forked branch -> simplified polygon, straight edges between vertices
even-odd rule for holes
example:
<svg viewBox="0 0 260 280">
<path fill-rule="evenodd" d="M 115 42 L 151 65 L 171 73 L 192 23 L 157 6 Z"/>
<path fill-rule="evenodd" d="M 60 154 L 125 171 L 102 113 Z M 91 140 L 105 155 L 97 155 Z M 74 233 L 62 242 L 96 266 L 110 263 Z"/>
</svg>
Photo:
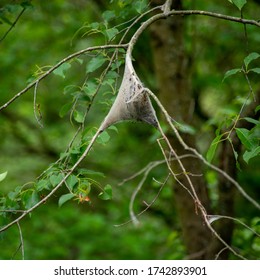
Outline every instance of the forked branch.
<svg viewBox="0 0 260 280">
<path fill-rule="evenodd" d="M 137 41 L 142 33 L 155 21 L 172 16 L 181 15 L 199 15 L 208 16 L 229 21 L 254 25 L 260 28 L 260 23 L 254 20 L 249 20 L 206 11 L 190 10 L 181 10 L 183 11 L 170 10 L 171 0 L 168 0 L 162 8 L 162 12 L 151 17 L 142 24 L 137 30 L 128 43 L 124 44 L 115 44 L 91 47 L 80 51 L 70 55 L 65 58 L 52 67 L 37 79 L 0 107 L 0 111 L 8 107 L 13 102 L 29 90 L 34 87 L 37 89 L 38 84 L 52 72 L 66 62 L 81 55 L 92 51 L 115 48 L 120 48 L 127 49 L 127 63 L 130 63 L 132 52 Z M 260 209 L 260 205 L 244 191 L 242 187 L 232 178 L 226 173 L 210 163 L 196 150 L 190 147 L 186 144 L 173 124 L 169 115 L 157 97 L 150 90 L 143 87 L 143 89 L 138 93 L 143 94 L 144 90 L 154 99 L 165 116 L 170 127 L 174 132 L 180 143 L 185 149 L 191 152 L 199 158 L 206 165 L 218 172 L 237 187 L 237 188 L 243 196 L 259 209 Z M 168 146 L 172 154 L 177 161 L 187 181 L 187 186 L 181 185 L 187 190 L 188 190 L 194 202 L 199 209 L 206 225 L 215 236 L 231 251 L 240 258 L 244 258 L 240 255 L 221 238 L 211 225 L 204 207 L 200 201 L 191 180 L 190 176 L 186 170 L 180 158 L 175 151 L 158 123 L 158 127 L 164 140 Z M 54 187 L 50 193 L 29 209 L 22 212 L 20 216 L 8 224 L 0 229 L 0 232 L 4 231 L 16 223 L 19 227 L 19 221 L 38 207 L 51 197 L 66 181 L 68 178 L 76 169 L 88 154 L 99 135 L 108 126 L 102 126 L 103 122 L 89 143 L 86 149 L 77 161 L 66 173 L 61 181 Z M 178 179 L 168 163 L 169 172 L 178 182 Z M 136 97 L 132 96 L 124 108 L 128 108 L 131 101 L 135 102 Z M 136 87 L 142 86 L 137 76 L 136 78 Z M 130 67 L 130 70 L 134 73 L 134 69 Z M 167 157 L 165 157 L 165 161 L 169 163 Z M 141 187 L 142 182 L 141 180 L 140 185 Z"/>
</svg>

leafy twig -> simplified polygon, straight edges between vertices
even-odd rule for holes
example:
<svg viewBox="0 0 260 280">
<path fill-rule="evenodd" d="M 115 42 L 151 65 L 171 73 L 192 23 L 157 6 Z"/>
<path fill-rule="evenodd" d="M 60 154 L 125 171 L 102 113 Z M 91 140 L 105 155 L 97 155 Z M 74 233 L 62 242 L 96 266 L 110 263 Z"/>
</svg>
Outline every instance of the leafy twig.
<svg viewBox="0 0 260 280">
<path fill-rule="evenodd" d="M 109 45 L 106 45 L 90 47 L 79 51 L 72 54 L 66 57 L 60 61 L 55 65 L 52 67 L 37 79 L 31 83 L 25 88 L 19 92 L 7 102 L 3 105 L 0 107 L 0 111 L 1 111 L 7 107 L 12 103 L 18 98 L 28 91 L 28 90 L 32 88 L 38 83 L 50 74 L 56 69 L 66 62 L 76 57 L 91 51 L 107 49 L 116 48 L 123 48 L 123 49 L 127 48 L 128 44 L 113 44 Z"/>
<path fill-rule="evenodd" d="M 160 19 L 166 18 L 170 16 L 179 15 L 201 15 L 208 16 L 229 21 L 238 22 L 238 23 L 256 25 L 254 26 L 260 27 L 260 23 L 258 21 L 254 20 L 245 19 L 211 12 L 198 10 L 173 10 L 166 13 L 161 13 L 156 15 L 145 21 L 141 27 L 137 31 L 134 35 L 131 40 L 131 46 L 129 52 L 131 53 L 134 45 L 138 38 L 147 27 L 154 22 Z M 39 82 L 60 66 L 67 61 L 71 60 L 73 58 L 90 51 L 102 49 L 115 48 L 127 48 L 129 44 L 123 44 L 119 45 L 107 45 L 91 47 L 80 51 L 70 55 L 62 60 L 46 72 L 39 78 L 33 82 L 28 85 L 28 86 L 18 93 L 6 103 L 0 107 L 0 111 L 4 109 L 18 98 L 23 94 L 33 87 L 38 82 Z"/>
<path fill-rule="evenodd" d="M 64 183 L 68 178 L 74 171 L 84 159 L 87 155 L 91 149 L 91 148 L 99 135 L 101 132 L 99 128 L 96 133 L 91 140 L 89 144 L 84 152 L 78 160 L 71 168 L 63 178 L 52 190 L 52 191 L 37 203 L 27 210 L 26 210 L 17 218 L 8 224 L 0 228 L 0 232 L 2 232 L 9 228 L 13 225 L 18 222 L 35 209 L 37 208 L 49 199 Z"/>
<path fill-rule="evenodd" d="M 129 210 L 131 219 L 134 225 L 138 225 L 139 223 L 139 221 L 137 219 L 133 209 L 134 202 L 138 193 L 141 189 L 144 183 L 147 178 L 147 177 L 153 168 L 154 168 L 160 164 L 165 163 L 165 161 L 158 161 L 148 165 L 148 166 L 142 178 L 132 195 L 131 198 L 129 206 Z"/>
</svg>

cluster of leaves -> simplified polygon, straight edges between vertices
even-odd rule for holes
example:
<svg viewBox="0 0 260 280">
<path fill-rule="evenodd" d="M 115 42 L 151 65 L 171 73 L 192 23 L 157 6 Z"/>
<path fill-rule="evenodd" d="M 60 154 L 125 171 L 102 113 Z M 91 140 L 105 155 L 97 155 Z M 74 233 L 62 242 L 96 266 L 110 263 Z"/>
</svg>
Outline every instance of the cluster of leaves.
<svg viewBox="0 0 260 280">
<path fill-rule="evenodd" d="M 104 96 L 108 94 L 111 97 L 116 94 L 116 87 L 119 76 L 117 69 L 117 67 L 122 63 L 122 59 L 116 63 L 112 63 L 109 71 L 105 71 L 105 78 L 96 78 L 91 76 L 95 71 L 99 71 L 100 68 L 104 66 L 104 64 L 109 63 L 110 59 L 105 52 L 99 53 L 89 60 L 86 66 L 86 74 L 88 78 L 85 80 L 82 86 L 73 85 L 69 85 L 65 87 L 63 91 L 65 95 L 70 97 L 70 101 L 64 105 L 60 110 L 60 117 L 64 117 L 68 113 L 70 112 L 70 117 L 71 123 L 73 118 L 73 120 L 81 124 L 85 122 L 86 114 L 89 110 L 99 90 L 101 90 Z M 70 63 L 66 63 L 64 67 L 64 65 L 55 70 L 54 74 L 58 75 L 65 78 L 65 71 L 70 67 Z M 83 63 L 82 61 L 78 59 L 79 63 Z M 108 102 L 107 105 L 111 105 L 111 102 Z"/>
<path fill-rule="evenodd" d="M 103 96 L 109 95 L 105 103 L 106 107 L 110 106 L 117 91 L 119 74 L 119 68 L 123 63 L 124 55 L 124 51 L 106 50 L 108 51 L 99 51 L 93 55 L 88 59 L 78 57 L 70 61 L 65 62 L 52 72 L 55 75 L 65 80 L 72 67 L 81 67 L 85 65 L 85 82 L 81 85 L 66 85 L 63 92 L 68 102 L 63 105 L 59 112 L 59 116 L 63 118 L 69 114 L 71 124 L 80 126 L 80 134 L 76 133 L 66 151 L 62 153 L 58 161 L 52 165 L 39 176 L 35 182 L 30 182 L 16 188 L 1 198 L 1 214 L 6 217 L 8 213 L 19 211 L 25 211 L 31 208 L 38 203 L 54 188 L 63 180 L 67 170 L 78 160 L 89 143 L 96 131 L 94 128 L 84 128 L 85 123 L 90 109 L 98 92 L 102 92 Z M 77 170 L 76 175 L 72 174 L 69 176 L 64 184 L 68 188 L 68 193 L 62 194 L 57 202 L 59 206 L 70 200 L 75 200 L 79 202 L 91 202 L 90 193 L 94 186 L 99 190 L 98 197 L 103 200 L 107 200 L 112 198 L 112 187 L 107 183 L 103 188 L 100 183 L 91 177 L 99 176 L 104 177 L 103 173 L 82 168 Z M 82 36 L 87 38 L 94 34 L 102 34 L 106 44 L 116 39 L 116 35 L 120 32 L 118 28 L 109 26 L 111 21 L 116 20 L 118 16 L 115 11 L 107 10 L 102 15 L 103 21 L 89 24 L 80 28 L 76 35 L 82 30 L 86 30 Z M 116 4 L 121 7 L 131 7 L 128 11 L 124 9 L 118 14 L 122 18 L 129 17 L 133 11 L 140 13 L 147 7 L 146 1 L 136 1 L 132 8 L 131 5 L 131 1 L 120 1 Z M 48 66 L 38 67 L 33 75 L 33 79 L 38 78 L 46 73 L 50 67 Z M 97 138 L 97 143 L 106 144 L 110 138 L 109 134 L 105 131 Z M 1 174 L 0 179 L 3 180 L 7 176 L 7 172 Z M 27 2 L 20 5 L 24 6 L 29 4 Z M 109 129 L 116 130 L 115 126 Z M 108 66 L 104 71 L 104 65 Z M 28 81 L 31 82 L 32 78 Z"/>
<path fill-rule="evenodd" d="M 26 211 L 38 203 L 58 185 L 73 165 L 80 157 L 95 133 L 97 129 L 85 127 L 89 111 L 99 92 L 105 97 L 105 101 L 99 101 L 100 105 L 105 103 L 106 108 L 111 104 L 118 87 L 119 75 L 119 67 L 123 64 L 124 52 L 116 52 L 116 60 L 112 60 L 111 51 L 98 51 L 89 58 L 78 57 L 71 61 L 64 63 L 53 72 L 65 82 L 74 68 L 81 69 L 84 74 L 84 82 L 80 84 L 66 84 L 63 91 L 66 101 L 59 110 L 59 116 L 63 118 L 68 116 L 73 127 L 78 125 L 80 133 L 75 135 L 66 151 L 61 154 L 59 160 L 42 173 L 35 182 L 30 182 L 16 188 L 12 191 L 0 198 L 0 214 L 6 218 L 10 212 L 15 213 L 21 210 Z M 107 200 L 112 198 L 112 187 L 108 184 L 103 185 L 96 178 L 104 177 L 103 173 L 84 168 L 77 168 L 77 170 L 66 179 L 62 193 L 57 200 L 59 207 L 71 200 L 81 203 L 92 203 L 92 190 L 97 190 L 99 199 Z M 125 30 L 124 25 L 114 25 L 118 19 L 126 19 L 128 23 L 131 12 L 142 13 L 147 6 L 147 1 L 116 1 L 110 0 L 111 4 L 117 5 L 122 9 L 116 10 L 107 10 L 102 15 L 103 21 L 85 25 L 79 29 L 76 35 L 83 33 L 81 37 L 88 38 L 99 35 L 105 43 L 118 42 L 119 35 Z M 216 132 L 216 136 L 208 151 L 207 157 L 209 161 L 213 160 L 219 143 L 225 140 L 229 140 L 232 146 L 231 132 L 235 131 L 245 149 L 243 157 L 246 162 L 259 154 L 259 121 L 247 117 L 243 119 L 255 125 L 251 130 L 235 126 L 240 119 L 240 115 L 236 112 L 223 121 L 217 123 L 219 127 Z M 260 56 L 256 53 L 252 53 L 245 58 L 243 67 L 230 70 L 226 73 L 224 79 L 235 74 L 241 73 L 246 77 L 252 73 L 259 74 L 259 68 L 249 68 L 249 64 Z M 177 244 L 179 254 L 183 254 L 183 247 L 177 241 L 177 234 L 174 230 L 169 237 L 168 244 Z M 194 128 L 188 125 L 177 123 L 178 129 L 186 133 L 196 134 Z M 110 139 L 109 132 L 103 132 L 96 141 L 100 144 L 106 144 Z M 229 1 L 241 11 L 245 4 L 246 0 Z M 43 67 L 38 69 L 34 76 L 38 77 L 44 73 L 47 68 Z M 0 182 L 6 178 L 7 171 L 0 175 Z M 173 249 L 170 257 L 175 258 L 177 253 Z M 222 127 L 229 127 L 228 131 L 223 132 Z M 239 157 L 234 149 L 234 156 Z M 90 225 L 95 223 L 89 219 Z M 253 100 L 253 93 L 249 95 Z M 258 106 L 255 111 L 260 111 Z M 136 244 L 132 241 L 131 245 Z"/>
<path fill-rule="evenodd" d="M 241 119 L 240 115 L 242 112 L 238 114 L 232 112 L 229 119 L 225 119 L 225 121 L 221 123 L 219 127 L 216 131 L 216 136 L 213 140 L 207 152 L 207 159 L 211 162 L 216 152 L 219 143 L 223 141 L 228 140 L 233 148 L 232 142 L 231 133 L 235 130 L 237 135 L 245 149 L 243 156 L 244 162 L 248 163 L 250 159 L 255 157 L 260 154 L 259 140 L 260 128 L 260 121 L 249 117 L 244 117 Z M 237 68 L 229 70 L 225 73 L 223 81 L 227 78 L 238 73 L 242 73 L 248 82 L 249 83 L 250 91 L 249 95 L 244 102 L 242 109 L 248 103 L 255 99 L 253 90 L 252 90 L 248 76 L 251 72 L 252 73 L 260 74 L 260 68 L 250 68 L 249 64 L 260 57 L 259 53 L 253 52 L 248 55 L 244 60 L 244 64 L 241 68 Z M 242 119 L 248 122 L 254 126 L 250 130 L 243 128 L 236 127 L 238 121 L 242 120 Z M 238 153 L 233 149 L 234 155 L 237 161 L 238 158 Z M 223 132 L 223 127 L 228 125 L 230 128 L 228 130 Z M 255 109 L 255 114 L 257 114 L 260 108 L 259 104 Z M 239 166 L 238 161 L 236 166 Z"/>
<path fill-rule="evenodd" d="M 0 199 L 1 207 L 1 212 L 0 214 L 6 217 L 8 213 L 16 213 L 18 209 L 18 211 L 24 210 L 25 211 L 31 208 L 35 205 L 42 199 L 58 184 L 59 184 L 64 177 L 61 170 L 53 171 L 56 169 L 52 168 L 50 171 L 45 173 L 40 180 L 33 182 L 28 183 L 22 186 L 17 187 L 6 196 Z M 72 199 L 82 203 L 85 202 L 92 202 L 89 194 L 94 186 L 96 188 L 100 191 L 98 197 L 103 200 L 107 200 L 112 198 L 112 187 L 108 184 L 103 187 L 97 181 L 93 179 L 93 176 L 104 176 L 102 173 L 91 170 L 83 169 L 83 168 L 78 171 L 77 175 L 70 175 L 66 181 L 65 184 L 68 190 L 68 193 L 61 195 L 58 201 L 58 205 L 61 206 L 66 202 Z M 0 174 L 1 180 L 6 176 L 7 172 Z"/>
</svg>

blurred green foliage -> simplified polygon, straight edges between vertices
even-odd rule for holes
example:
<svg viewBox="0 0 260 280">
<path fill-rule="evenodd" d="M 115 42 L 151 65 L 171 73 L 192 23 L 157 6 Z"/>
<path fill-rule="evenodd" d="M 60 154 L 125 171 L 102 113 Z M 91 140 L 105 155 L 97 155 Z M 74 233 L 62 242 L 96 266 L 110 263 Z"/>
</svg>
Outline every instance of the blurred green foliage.
<svg viewBox="0 0 260 280">
<path fill-rule="evenodd" d="M 152 128 L 143 124 L 122 123 L 111 129 L 94 145 L 94 149 L 81 166 L 84 174 L 70 178 L 67 188 L 63 187 L 49 200 L 20 223 L 22 230 L 26 259 L 183 259 L 186 255 L 176 211 L 172 202 L 174 194 L 170 182 L 165 186 L 155 204 L 140 217 L 140 226 L 134 227 L 129 221 L 129 203 L 131 196 L 141 177 L 131 180 L 120 186 L 120 182 L 136 173 L 152 161 L 163 159 L 156 141 L 157 132 Z M 61 156 L 66 157 L 65 151 L 78 128 L 84 121 L 84 111 L 91 104 L 83 135 L 70 152 L 72 163 L 78 157 L 94 127 L 98 127 L 114 98 L 120 78 L 118 67 L 122 64 L 124 53 L 120 51 L 118 65 L 114 65 L 93 104 L 92 99 L 103 66 L 108 62 L 107 53 L 85 55 L 65 64 L 39 84 L 37 98 L 41 128 L 34 115 L 32 89 L 0 113 L 0 173 L 8 172 L 6 178 L 0 182 L 0 193 L 10 200 L 23 190 L 23 205 L 26 210 L 38 201 L 55 185 L 55 173 L 47 174 L 37 183 L 37 177 Z M 17 1 L 0 6 L 0 38 L 4 36 L 21 11 L 26 9 L 13 28 L 0 43 L 0 104 L 2 105 L 31 81 L 63 58 L 74 52 L 92 46 L 106 44 L 115 37 L 119 29 L 118 25 L 129 20 L 147 8 L 147 1 L 76 1 L 52 0 L 47 5 L 42 1 Z M 257 51 L 254 47 L 260 45 L 259 28 L 248 26 L 248 46 L 244 37 L 243 26 L 234 23 L 224 24 L 213 19 L 200 17 L 187 19 L 185 37 L 188 52 L 193 55 L 194 62 L 193 79 L 194 93 L 205 121 L 196 128 L 201 137 L 199 145 L 204 155 L 214 136 L 214 131 L 219 125 L 228 126 L 231 118 L 237 114 L 245 100 L 248 87 L 246 81 L 235 75 L 221 83 L 227 71 L 239 67 L 246 56 L 245 48 L 250 52 Z M 139 213 L 153 200 L 159 190 L 160 184 L 154 180 L 163 181 L 167 173 L 166 165 L 158 165 L 149 175 L 134 205 L 135 212 Z M 151 52 L 147 43 L 150 34 L 144 33 L 145 40 L 139 42 L 135 51 L 137 70 L 149 86 L 156 89 L 156 83 L 152 72 Z M 0 259 L 21 259 L 19 228 L 15 225 L 0 235 Z M 239 176 L 240 181 L 255 199 L 259 201 L 259 158 L 251 158 L 246 165 L 244 161 Z M 260 254 L 259 240 L 246 229 L 238 227 L 234 235 L 234 245 L 242 248 L 248 258 L 257 258 Z M 198 7 L 191 1 L 187 1 L 186 7 L 217 11 L 236 16 L 241 14 L 229 1 L 222 5 L 217 1 L 205 1 Z M 240 198 L 236 202 L 237 216 L 245 218 L 256 231 L 259 226 L 255 209 Z M 213 207 L 216 197 L 216 176 L 209 171 L 207 177 Z M 256 18 L 256 4 L 251 3 L 243 8 L 248 18 Z M 253 72 L 248 74 L 254 91 L 259 91 L 259 75 Z M 81 187 L 77 198 L 68 192 L 78 183 Z M 0 215 L 0 225 L 6 224 L 7 219 Z M 253 67 L 257 67 L 257 61 L 252 61 Z M 38 194 L 35 188 L 42 188 Z M 86 176 L 87 169 L 91 173 Z"/>
</svg>

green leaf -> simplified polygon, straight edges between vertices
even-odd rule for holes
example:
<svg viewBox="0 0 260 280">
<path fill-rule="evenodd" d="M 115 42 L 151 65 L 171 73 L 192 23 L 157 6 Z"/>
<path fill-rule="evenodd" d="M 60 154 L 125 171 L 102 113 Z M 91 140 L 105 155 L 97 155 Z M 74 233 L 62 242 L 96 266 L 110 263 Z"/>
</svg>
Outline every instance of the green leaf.
<svg viewBox="0 0 260 280">
<path fill-rule="evenodd" d="M 82 60 L 84 59 L 76 58 L 75 57 L 75 61 L 76 61 L 81 65 L 82 65 L 84 61 Z"/>
<path fill-rule="evenodd" d="M 214 156 L 219 143 L 223 135 L 224 134 L 221 134 L 214 138 L 207 152 L 206 159 L 207 157 L 208 162 L 211 162 Z"/>
<path fill-rule="evenodd" d="M 110 130 L 112 130 L 116 132 L 117 134 L 118 132 L 118 130 L 116 126 L 113 125 L 107 128 Z"/>
<path fill-rule="evenodd" d="M 97 140 L 98 143 L 101 144 L 105 144 L 110 140 L 110 136 L 107 131 L 103 131 L 99 136 Z"/>
<path fill-rule="evenodd" d="M 240 11 L 247 2 L 246 0 L 233 0 L 231 1 L 229 0 L 229 2 L 233 3 Z"/>
<path fill-rule="evenodd" d="M 85 114 L 84 112 L 79 111 L 75 110 L 73 113 L 74 120 L 79 123 L 83 123 L 84 122 Z"/>
<path fill-rule="evenodd" d="M 119 32 L 117 28 L 113 27 L 115 28 L 112 28 L 105 30 L 105 35 L 107 36 L 108 40 L 109 41 L 115 37 L 118 33 Z"/>
<path fill-rule="evenodd" d="M 78 190 L 81 195 L 85 195 L 86 196 L 90 193 L 91 189 L 91 184 L 88 180 L 84 179 L 82 179 L 81 178 L 80 183 L 78 187 Z"/>
<path fill-rule="evenodd" d="M 237 135 L 239 138 L 241 142 L 245 147 L 247 150 L 251 150 L 252 149 L 254 145 L 251 140 L 250 137 L 250 131 L 244 128 L 236 128 L 236 131 Z"/>
<path fill-rule="evenodd" d="M 79 173 L 82 175 L 87 176 L 96 176 L 105 177 L 104 173 L 92 170 L 84 169 L 80 169 Z"/>
<path fill-rule="evenodd" d="M 71 66 L 71 64 L 66 62 L 64 63 L 52 72 L 55 73 L 53 74 L 63 77 L 61 78 L 65 78 L 65 73 Z"/>
<path fill-rule="evenodd" d="M 70 103 L 66 103 L 68 104 L 63 105 L 59 112 L 59 116 L 62 118 L 71 110 L 72 104 Z"/>
<path fill-rule="evenodd" d="M 95 81 L 91 80 L 90 79 L 82 89 L 86 95 L 87 95 L 91 98 L 93 97 L 96 91 L 97 87 L 97 85 Z"/>
<path fill-rule="evenodd" d="M 78 183 L 78 178 L 74 175 L 70 175 L 66 180 L 67 185 L 71 191 L 72 189 L 73 191 L 73 187 Z"/>
<path fill-rule="evenodd" d="M 102 192 L 98 195 L 100 199 L 104 200 L 108 200 L 112 199 L 112 189 L 111 185 L 107 184 L 109 185 L 107 185 L 104 187 L 104 191 Z"/>
<path fill-rule="evenodd" d="M 74 197 L 75 197 L 75 195 L 71 193 L 67 193 L 69 194 L 65 194 L 60 197 L 58 203 L 59 207 L 60 207 L 66 202 L 70 200 Z"/>
<path fill-rule="evenodd" d="M 86 73 L 91 73 L 93 72 L 102 66 L 107 60 L 108 59 L 103 56 L 99 55 L 97 56 L 92 58 L 87 65 L 86 69 Z"/>
<path fill-rule="evenodd" d="M 135 1 L 133 4 L 133 6 L 138 13 L 140 14 L 146 9 L 147 5 L 146 1 L 142 0 L 138 1 Z"/>
<path fill-rule="evenodd" d="M 229 141 L 232 148 L 233 153 L 236 161 L 236 166 L 239 171 L 241 171 L 240 164 L 238 161 L 238 153 L 234 148 L 234 146 L 232 142 L 231 138 L 228 138 L 228 142 Z"/>
<path fill-rule="evenodd" d="M 11 200 L 15 200 L 16 197 L 17 199 L 17 197 L 20 193 L 23 188 L 22 186 L 19 186 L 15 188 L 15 190 L 8 193 L 8 198 Z"/>
<path fill-rule="evenodd" d="M 253 68 L 248 71 L 250 72 L 254 72 L 258 74 L 260 74 L 260 68 Z"/>
<path fill-rule="evenodd" d="M 257 113 L 260 109 L 260 105 L 258 105 L 255 109 L 255 113 Z"/>
<path fill-rule="evenodd" d="M 249 54 L 244 60 L 245 65 L 246 67 L 246 71 L 248 68 L 248 64 L 249 66 L 250 62 L 260 57 L 260 54 L 256 53 L 257 52 L 253 52 Z M 258 69 L 257 67 L 256 69 Z"/>
<path fill-rule="evenodd" d="M 36 189 L 37 191 L 41 191 L 45 189 L 48 190 L 50 189 L 50 185 L 48 180 L 44 179 L 41 180 L 36 183 Z"/>
<path fill-rule="evenodd" d="M 260 146 L 256 147 L 250 151 L 245 151 L 244 155 L 243 153 L 243 158 L 246 163 L 248 163 L 248 161 L 252 158 L 257 156 L 260 155 Z"/>
<path fill-rule="evenodd" d="M 102 18 L 107 22 L 108 22 L 116 17 L 115 12 L 115 11 L 108 10 L 106 11 L 102 14 Z"/>
<path fill-rule="evenodd" d="M 54 187 L 60 183 L 63 179 L 63 175 L 61 174 L 57 174 L 59 175 L 54 175 L 50 176 L 50 182 L 52 185 Z"/>
<path fill-rule="evenodd" d="M 256 125 L 259 125 L 260 124 L 259 120 L 254 119 L 249 117 L 244 117 L 245 120 Z"/>
<path fill-rule="evenodd" d="M 28 190 L 22 194 L 22 201 L 24 205 L 24 206 L 26 209 L 30 209 L 32 207 L 39 201 L 39 197 L 37 192 L 34 189 L 31 193 L 31 190 Z"/>
<path fill-rule="evenodd" d="M 242 71 L 241 68 L 235 68 L 237 69 L 232 69 L 227 71 L 225 74 L 223 79 L 222 82 L 227 78 L 232 75 L 233 75 Z"/>
<path fill-rule="evenodd" d="M 4 180 L 6 177 L 8 173 L 8 171 L 5 172 L 0 174 L 0 182 Z"/>
<path fill-rule="evenodd" d="M 181 132 L 193 135 L 196 133 L 196 129 L 192 126 L 184 123 L 179 123 L 178 121 L 178 128 Z"/>
</svg>

